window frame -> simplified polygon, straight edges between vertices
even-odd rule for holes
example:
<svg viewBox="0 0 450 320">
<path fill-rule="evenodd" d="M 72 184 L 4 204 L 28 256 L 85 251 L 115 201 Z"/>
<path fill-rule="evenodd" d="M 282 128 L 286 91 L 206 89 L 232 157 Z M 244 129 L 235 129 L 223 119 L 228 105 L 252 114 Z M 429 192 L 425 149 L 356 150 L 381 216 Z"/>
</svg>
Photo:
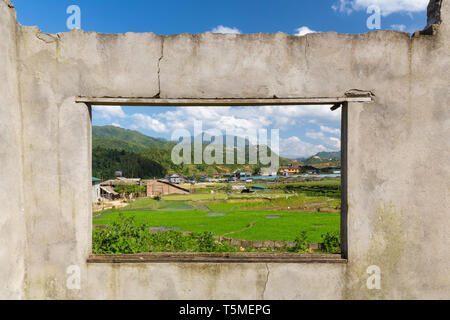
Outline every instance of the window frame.
<svg viewBox="0 0 450 320">
<path fill-rule="evenodd" d="M 333 254 L 311 253 L 306 254 L 296 253 L 150 253 L 115 255 L 90 255 L 87 261 L 89 263 L 347 263 L 348 259 L 348 179 L 347 175 L 348 163 L 348 107 L 350 103 L 368 103 L 373 102 L 372 97 L 368 96 L 353 97 L 316 98 L 256 99 L 226 98 L 222 99 L 172 99 L 150 98 L 116 97 L 76 97 L 76 103 L 85 103 L 89 108 L 90 114 L 94 105 L 121 106 L 135 106 L 158 107 L 168 106 L 187 107 L 206 107 L 237 106 L 242 107 L 292 105 L 332 105 L 332 111 L 342 107 L 341 122 L 341 217 L 340 225 L 341 254 Z"/>
</svg>

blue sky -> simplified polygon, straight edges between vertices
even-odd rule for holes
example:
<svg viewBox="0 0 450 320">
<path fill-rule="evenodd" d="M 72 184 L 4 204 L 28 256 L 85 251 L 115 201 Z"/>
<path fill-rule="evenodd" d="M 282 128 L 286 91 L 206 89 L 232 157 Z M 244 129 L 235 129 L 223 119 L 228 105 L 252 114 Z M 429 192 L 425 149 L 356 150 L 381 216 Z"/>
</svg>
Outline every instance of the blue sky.
<svg viewBox="0 0 450 320">
<path fill-rule="evenodd" d="M 341 33 L 361 33 L 369 31 L 365 22 L 369 16 L 365 11 L 370 4 L 378 4 L 384 15 L 381 21 L 381 29 L 394 29 L 402 24 L 407 32 L 423 28 L 426 23 L 426 0 L 230 0 L 86 0 L 12 0 L 18 13 L 18 21 L 24 25 L 37 25 L 45 32 L 53 33 L 67 31 L 66 24 L 67 17 L 66 8 L 74 4 L 81 8 L 82 16 L 82 29 L 86 31 L 94 31 L 106 33 L 141 32 L 153 32 L 158 34 L 199 33 L 211 30 L 220 25 L 232 28 L 236 28 L 244 33 L 273 32 L 280 31 L 295 35 L 297 29 L 304 26 L 317 31 L 335 31 Z"/>
<path fill-rule="evenodd" d="M 294 35 L 302 35 L 306 33 L 332 31 L 343 33 L 362 33 L 370 31 L 366 22 L 372 13 L 366 13 L 371 4 L 380 9 L 381 28 L 411 32 L 422 29 L 426 24 L 426 6 L 429 0 L 247 0 L 229 0 L 225 1 L 201 0 L 178 1 L 170 0 L 26 0 L 11 0 L 16 8 L 19 22 L 24 25 L 37 25 L 44 33 L 68 32 L 66 22 L 69 16 L 66 12 L 69 5 L 78 5 L 81 10 L 81 30 L 107 33 L 140 32 L 152 32 L 165 35 L 181 33 L 200 33 L 208 31 L 223 33 L 266 33 L 283 32 Z M 93 125 L 114 125 L 139 131 L 145 134 L 169 139 L 175 129 L 185 129 L 192 130 L 194 120 L 203 120 L 204 129 L 234 129 L 238 134 L 248 128 L 280 129 L 280 155 L 288 157 L 303 157 L 312 155 L 320 151 L 336 151 L 340 149 L 340 111 L 331 112 L 328 106 L 285 107 L 219 108 L 160 108 L 126 107 L 94 107 Z"/>
</svg>

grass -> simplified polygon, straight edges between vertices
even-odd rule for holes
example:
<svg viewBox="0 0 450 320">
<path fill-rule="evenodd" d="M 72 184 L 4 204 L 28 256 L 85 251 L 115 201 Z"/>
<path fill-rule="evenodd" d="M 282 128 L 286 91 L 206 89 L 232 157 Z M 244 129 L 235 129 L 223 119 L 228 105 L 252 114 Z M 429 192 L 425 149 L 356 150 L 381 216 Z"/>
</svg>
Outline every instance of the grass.
<svg viewBox="0 0 450 320">
<path fill-rule="evenodd" d="M 335 213 L 315 212 L 318 207 L 338 210 L 340 206 L 340 183 L 339 179 L 329 179 L 325 181 L 277 183 L 260 183 L 256 185 L 266 185 L 270 187 L 271 191 L 248 194 L 232 193 L 228 195 L 216 188 L 215 193 L 195 193 L 188 195 L 166 195 L 159 201 L 151 199 L 139 199 L 124 208 L 104 210 L 93 219 L 93 224 L 111 225 L 119 221 L 121 213 L 124 218 L 133 218 L 136 224 L 146 223 L 151 227 L 162 227 L 173 230 L 182 231 L 189 231 L 197 233 L 210 232 L 217 236 L 225 235 L 231 238 L 246 240 L 271 240 L 294 241 L 302 231 L 306 231 L 309 242 L 323 242 L 322 235 L 331 232 L 340 232 L 340 215 Z M 280 216 L 269 220 L 266 216 Z M 210 216 L 215 213 L 224 215 Z"/>
<path fill-rule="evenodd" d="M 223 216 L 207 216 L 211 212 L 196 210 L 188 210 L 186 211 L 142 211 L 136 212 L 130 211 L 112 212 L 94 220 L 94 224 L 109 224 L 118 220 L 121 213 L 126 218 L 133 217 L 137 223 L 147 223 L 152 227 L 163 227 L 180 231 L 205 232 L 212 232 L 218 236 L 224 235 L 225 233 L 238 232 L 228 235 L 231 238 L 247 240 L 276 240 L 293 241 L 301 231 L 307 231 L 310 242 L 322 242 L 321 235 L 329 231 L 339 231 L 339 223 L 340 219 L 339 215 L 328 213 L 281 212 L 274 213 L 273 211 L 229 211 Z M 274 214 L 281 217 L 277 219 L 267 219 L 266 216 L 274 216 Z M 240 232 L 239 231 L 247 227 L 252 223 L 254 223 L 253 227 Z"/>
<path fill-rule="evenodd" d="M 260 201 L 250 202 L 238 202 L 212 201 L 207 204 L 210 209 L 215 211 L 232 210 L 254 210 L 258 209 L 277 210 L 284 210 L 290 208 L 300 208 L 315 207 L 319 206 L 333 209 L 340 208 L 340 199 L 329 198 L 329 197 L 318 196 L 312 197 L 302 194 L 298 195 L 282 195 L 271 200 L 264 199 L 259 198 Z"/>
<path fill-rule="evenodd" d="M 219 199 L 225 199 L 226 195 L 222 193 L 217 193 L 213 194 L 209 193 L 193 193 L 195 194 L 181 195 L 175 195 L 177 194 L 171 195 L 167 195 L 162 198 L 165 200 L 186 201 L 210 200 Z"/>
</svg>

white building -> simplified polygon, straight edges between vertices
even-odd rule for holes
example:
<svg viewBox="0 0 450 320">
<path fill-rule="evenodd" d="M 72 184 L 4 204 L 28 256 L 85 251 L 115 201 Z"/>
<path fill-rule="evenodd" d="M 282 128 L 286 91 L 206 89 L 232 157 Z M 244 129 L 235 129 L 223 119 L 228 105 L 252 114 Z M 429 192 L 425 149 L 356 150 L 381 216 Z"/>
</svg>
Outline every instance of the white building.
<svg viewBox="0 0 450 320">
<path fill-rule="evenodd" d="M 92 202 L 95 203 L 100 202 L 101 200 L 101 191 L 100 186 L 101 180 L 96 178 L 92 178 Z"/>
</svg>

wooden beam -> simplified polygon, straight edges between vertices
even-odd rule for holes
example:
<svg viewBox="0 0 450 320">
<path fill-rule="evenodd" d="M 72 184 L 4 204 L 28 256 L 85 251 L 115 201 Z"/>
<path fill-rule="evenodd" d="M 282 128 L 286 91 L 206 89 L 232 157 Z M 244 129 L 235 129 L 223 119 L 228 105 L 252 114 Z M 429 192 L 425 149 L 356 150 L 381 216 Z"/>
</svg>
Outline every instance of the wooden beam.
<svg viewBox="0 0 450 320">
<path fill-rule="evenodd" d="M 128 106 L 215 106 L 254 106 L 277 105 L 332 105 L 341 104 L 347 102 L 358 102 L 362 103 L 372 102 L 372 97 L 347 97 L 325 98 L 291 98 L 269 99 L 170 99 L 152 98 L 110 97 L 76 97 L 76 103 L 84 103 L 89 105 Z"/>
<path fill-rule="evenodd" d="M 338 104 L 334 104 L 331 108 L 331 111 L 334 111 L 340 108 L 343 104 L 344 103 L 336 103 Z"/>
<path fill-rule="evenodd" d="M 175 263 L 179 262 L 184 263 L 347 263 L 347 260 L 342 258 L 340 254 L 325 254 L 315 253 L 311 254 L 307 253 L 304 254 L 300 253 L 145 253 L 143 254 L 115 255 L 91 255 L 87 262 L 90 263 L 108 263 L 112 264 L 121 263 Z"/>
</svg>

